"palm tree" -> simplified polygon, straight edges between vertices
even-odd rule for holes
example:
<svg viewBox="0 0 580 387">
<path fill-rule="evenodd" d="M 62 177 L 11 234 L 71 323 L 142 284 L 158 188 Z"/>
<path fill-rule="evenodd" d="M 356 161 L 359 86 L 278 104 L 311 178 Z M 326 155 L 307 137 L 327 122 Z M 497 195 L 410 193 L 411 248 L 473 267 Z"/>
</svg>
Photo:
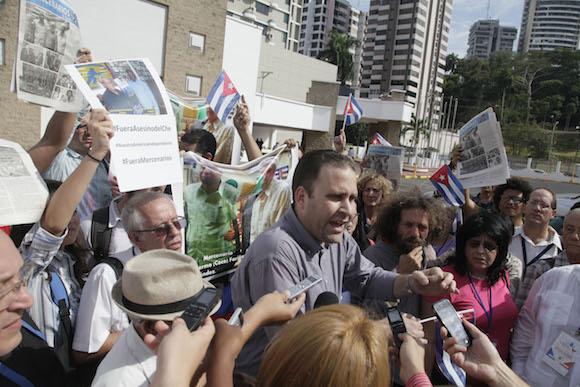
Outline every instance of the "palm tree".
<svg viewBox="0 0 580 387">
<path fill-rule="evenodd" d="M 360 46 L 360 40 L 341 33 L 334 29 L 329 32 L 326 48 L 319 53 L 318 59 L 325 60 L 338 66 L 338 72 L 337 77 L 341 84 L 345 85 L 347 80 L 353 80 L 354 70 L 354 59 L 349 49 Z"/>
<path fill-rule="evenodd" d="M 427 121 L 423 119 L 417 119 L 413 112 L 410 123 L 405 125 L 401 130 L 401 136 L 403 136 L 409 131 L 414 131 L 414 135 L 411 139 L 411 145 L 418 143 L 421 133 L 425 138 L 429 139 L 430 135 Z"/>
</svg>

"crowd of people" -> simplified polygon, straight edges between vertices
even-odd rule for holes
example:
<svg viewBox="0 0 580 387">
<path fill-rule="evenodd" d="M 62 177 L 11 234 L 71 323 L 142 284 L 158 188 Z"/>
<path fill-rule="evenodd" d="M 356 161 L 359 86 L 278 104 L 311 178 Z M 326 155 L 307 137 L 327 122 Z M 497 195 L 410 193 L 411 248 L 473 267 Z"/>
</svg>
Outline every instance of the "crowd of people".
<svg viewBox="0 0 580 387">
<path fill-rule="evenodd" d="M 360 172 L 353 158 L 331 149 L 305 151 L 296 168 L 290 188 L 275 179 L 276 164 L 263 165 L 263 188 L 244 203 L 241 222 L 232 207 L 236 192 L 210 170 L 201 173 L 200 181 L 184 188 L 185 217 L 178 216 L 169 187 L 155 187 L 121 194 L 109 176 L 108 156 L 114 131 L 108 111 L 97 109 L 75 113 L 55 112 L 41 141 L 28 151 L 51 194 L 41 219 L 36 224 L 11 226 L 9 236 L 0 231 L 0 384 L 24 386 L 142 386 L 146 385 L 369 386 L 401 385 L 419 387 L 451 383 L 440 363 L 444 352 L 467 374 L 467 385 L 518 386 L 579 386 L 580 369 L 577 364 L 580 342 L 580 204 L 575 205 L 564 220 L 560 233 L 549 225 L 556 213 L 556 195 L 547 188 L 533 188 L 524 180 L 513 178 L 498 187 L 482 187 L 479 195 L 458 208 L 417 190 L 398 193 L 380 172 Z M 226 234 L 237 227 L 244 255 L 231 277 L 214 284 L 203 278 L 197 258 L 229 244 Z M 420 322 L 433 316 L 433 303 L 447 298 L 457 311 L 472 309 L 472 321 L 462 321 L 472 341 L 467 348 L 435 322 Z M 214 307 L 198 329 L 191 333 L 180 316 L 204 289 L 225 286 L 230 297 Z M 180 150 L 190 151 L 207 160 L 224 159 L 225 148 L 211 131 L 193 128 L 181 138 Z M 249 130 L 250 114 L 243 98 L 233 121 L 250 161 L 263 155 Z M 394 337 L 385 311 L 394 306 L 402 313 L 406 332 Z M 313 274 L 323 281 L 291 299 L 289 289 Z M 244 311 L 239 325 L 227 324 L 228 306 Z M 455 149 L 450 167 L 455 168 L 462 158 L 461 148 Z M 456 231 L 453 227 L 460 211 L 464 219 Z M 80 61 L 91 61 L 90 50 L 84 50 Z M 268 206 L 272 197 L 285 206 Z"/>
</svg>

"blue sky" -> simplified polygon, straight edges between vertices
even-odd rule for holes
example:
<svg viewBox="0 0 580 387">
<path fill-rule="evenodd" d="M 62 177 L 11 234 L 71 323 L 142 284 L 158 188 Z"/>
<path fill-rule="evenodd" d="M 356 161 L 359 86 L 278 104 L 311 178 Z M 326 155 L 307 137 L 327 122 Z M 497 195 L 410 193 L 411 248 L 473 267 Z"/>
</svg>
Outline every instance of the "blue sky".
<svg viewBox="0 0 580 387">
<path fill-rule="evenodd" d="M 447 53 L 456 53 L 461 57 L 465 56 L 467 49 L 467 41 L 470 27 L 475 21 L 486 18 L 488 1 L 468 0 L 454 0 L 453 5 L 453 12 L 451 20 L 451 25 L 450 36 Z M 524 0 L 491 0 L 490 9 L 490 18 L 495 19 L 499 19 L 501 25 L 512 26 L 518 28 L 518 35 L 520 27 Z M 352 5 L 364 11 L 368 10 L 370 0 L 350 0 Z M 517 46 L 517 38 L 514 44 L 514 50 Z"/>
</svg>

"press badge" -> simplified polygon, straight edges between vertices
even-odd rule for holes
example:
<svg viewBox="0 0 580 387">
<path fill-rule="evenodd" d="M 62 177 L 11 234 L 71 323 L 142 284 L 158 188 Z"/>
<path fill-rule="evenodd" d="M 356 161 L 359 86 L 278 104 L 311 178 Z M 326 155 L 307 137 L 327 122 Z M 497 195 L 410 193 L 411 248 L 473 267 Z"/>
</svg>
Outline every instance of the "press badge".
<svg viewBox="0 0 580 387">
<path fill-rule="evenodd" d="M 579 359 L 580 349 L 580 339 L 562 331 L 556 340 L 548 349 L 542 360 L 560 374 L 564 376 L 571 370 Z"/>
</svg>

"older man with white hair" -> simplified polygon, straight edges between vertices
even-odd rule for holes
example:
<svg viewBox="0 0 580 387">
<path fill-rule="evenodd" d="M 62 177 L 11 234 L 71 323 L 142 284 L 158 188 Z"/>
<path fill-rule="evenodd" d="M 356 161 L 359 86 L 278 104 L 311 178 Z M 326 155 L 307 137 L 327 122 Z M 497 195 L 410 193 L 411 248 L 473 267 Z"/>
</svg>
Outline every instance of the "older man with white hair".
<svg viewBox="0 0 580 387">
<path fill-rule="evenodd" d="M 77 318 L 77 325 L 73 342 L 73 356 L 78 363 L 84 363 L 101 360 L 111 348 L 123 330 L 129 326 L 129 321 L 125 313 L 114 304 L 111 295 L 111 290 L 120 275 L 124 265 L 137 255 L 150 250 L 159 249 L 167 249 L 181 252 L 182 241 L 181 230 L 185 225 L 185 219 L 177 216 L 174 205 L 167 196 L 159 192 L 140 192 L 130 199 L 123 210 L 122 221 L 133 246 L 125 251 L 114 255 L 112 259 L 105 259 L 92 270 L 83 290 Z"/>
</svg>

